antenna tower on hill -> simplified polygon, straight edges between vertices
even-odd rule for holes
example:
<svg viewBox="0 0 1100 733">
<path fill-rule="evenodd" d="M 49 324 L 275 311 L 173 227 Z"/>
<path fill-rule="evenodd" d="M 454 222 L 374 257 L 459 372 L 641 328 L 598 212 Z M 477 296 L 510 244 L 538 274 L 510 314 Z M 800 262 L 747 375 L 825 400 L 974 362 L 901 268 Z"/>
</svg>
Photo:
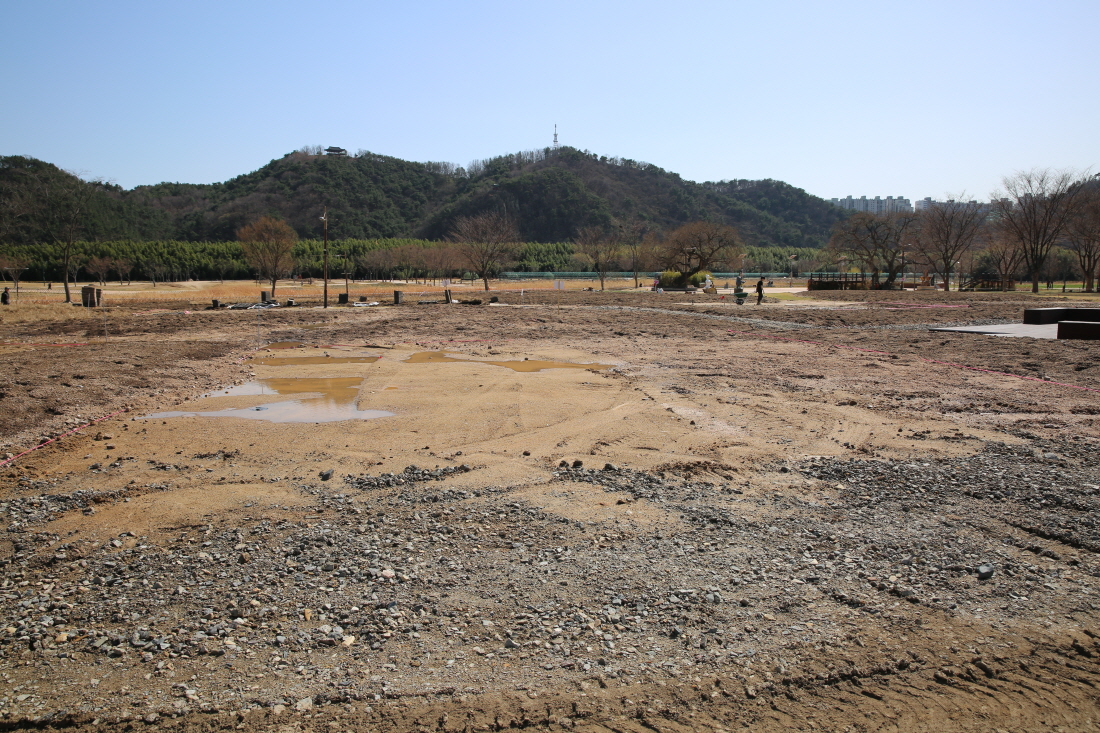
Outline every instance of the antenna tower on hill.
<svg viewBox="0 0 1100 733">
<path fill-rule="evenodd" d="M 554 150 L 558 150 L 559 146 L 557 129 L 557 125 L 555 123 L 554 127 L 553 146 L 552 146 Z"/>
</svg>

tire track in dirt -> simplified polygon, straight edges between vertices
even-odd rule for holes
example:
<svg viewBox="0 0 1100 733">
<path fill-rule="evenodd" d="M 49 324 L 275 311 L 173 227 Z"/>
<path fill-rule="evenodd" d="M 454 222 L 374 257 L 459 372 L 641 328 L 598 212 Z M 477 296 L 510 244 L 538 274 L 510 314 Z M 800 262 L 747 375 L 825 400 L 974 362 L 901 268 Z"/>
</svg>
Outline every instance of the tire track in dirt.
<svg viewBox="0 0 1100 733">
<path fill-rule="evenodd" d="M 38 720 L 7 720 L 0 723 L 0 730 L 46 729 L 84 732 L 139 728 L 154 722 L 162 729 L 191 733 L 227 730 L 297 732 L 360 730 L 389 732 L 408 731 L 447 733 L 514 730 L 568 730 L 583 733 L 689 733 L 741 729 L 762 732 L 832 730 L 873 731 L 1029 731 L 1056 726 L 1082 731 L 1096 729 L 1100 666 L 1092 661 L 1100 652 L 1100 645 L 1090 638 L 1043 644 L 1021 657 L 974 658 L 971 663 L 952 666 L 897 669 L 898 665 L 882 664 L 849 670 L 835 679 L 809 675 L 782 677 L 757 686 L 727 674 L 620 686 L 600 677 L 578 691 L 545 695 L 520 691 L 467 695 L 450 691 L 437 691 L 441 698 L 428 701 L 423 696 L 394 694 L 368 705 L 337 704 L 236 713 L 190 714 L 175 718 L 136 718 L 132 720 L 99 720 L 85 716 Z"/>
</svg>

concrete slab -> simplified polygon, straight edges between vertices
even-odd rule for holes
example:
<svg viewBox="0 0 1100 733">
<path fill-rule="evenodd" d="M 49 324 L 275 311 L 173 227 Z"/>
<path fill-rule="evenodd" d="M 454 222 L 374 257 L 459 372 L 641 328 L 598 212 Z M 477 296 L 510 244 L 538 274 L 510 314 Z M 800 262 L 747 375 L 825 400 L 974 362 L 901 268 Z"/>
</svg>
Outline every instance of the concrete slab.
<svg viewBox="0 0 1100 733">
<path fill-rule="evenodd" d="M 994 325 L 959 327 L 942 327 L 930 328 L 929 331 L 966 333 L 1012 337 L 1025 337 L 1045 339 L 1057 339 L 1058 327 L 1056 323 L 1048 324 L 1029 324 L 1016 323 Z"/>
</svg>

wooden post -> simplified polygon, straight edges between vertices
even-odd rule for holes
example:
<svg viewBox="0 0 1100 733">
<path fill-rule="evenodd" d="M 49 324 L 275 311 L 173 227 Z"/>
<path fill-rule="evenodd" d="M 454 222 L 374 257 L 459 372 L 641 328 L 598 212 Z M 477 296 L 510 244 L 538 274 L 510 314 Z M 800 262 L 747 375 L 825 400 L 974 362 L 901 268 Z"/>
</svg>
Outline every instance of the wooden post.
<svg viewBox="0 0 1100 733">
<path fill-rule="evenodd" d="M 327 206 L 324 207 L 322 219 L 324 223 L 323 229 L 324 233 L 323 267 L 323 308 L 327 309 L 329 307 L 328 298 L 328 281 L 329 277 L 328 264 L 328 233 Z"/>
</svg>

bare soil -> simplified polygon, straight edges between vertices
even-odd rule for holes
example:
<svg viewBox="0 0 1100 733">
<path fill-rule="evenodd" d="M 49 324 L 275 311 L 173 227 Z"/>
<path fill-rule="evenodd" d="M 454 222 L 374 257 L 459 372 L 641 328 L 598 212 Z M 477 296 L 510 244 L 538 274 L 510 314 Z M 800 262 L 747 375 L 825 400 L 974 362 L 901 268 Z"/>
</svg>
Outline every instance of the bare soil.
<svg viewBox="0 0 1100 733">
<path fill-rule="evenodd" d="M 793 730 L 1091 730 L 1097 726 L 1100 466 L 1100 344 L 936 333 L 928 325 L 1019 321 L 1024 307 L 1063 303 L 1020 293 L 820 293 L 739 306 L 714 295 L 529 291 L 498 294 L 499 303 L 253 311 L 114 310 L 106 329 L 101 315 L 0 323 L 0 460 L 44 445 L 1 466 L 0 725 L 22 728 L 221 730 Z M 146 419 L 153 412 L 264 408 L 287 394 L 224 395 L 218 389 L 252 380 L 361 378 L 357 407 L 395 413 L 378 419 L 316 423 L 194 417 Z M 507 366 L 526 359 L 594 366 L 523 371 Z M 427 351 L 445 351 L 457 361 L 406 360 Z M 278 341 L 302 346 L 267 352 Z"/>
</svg>

